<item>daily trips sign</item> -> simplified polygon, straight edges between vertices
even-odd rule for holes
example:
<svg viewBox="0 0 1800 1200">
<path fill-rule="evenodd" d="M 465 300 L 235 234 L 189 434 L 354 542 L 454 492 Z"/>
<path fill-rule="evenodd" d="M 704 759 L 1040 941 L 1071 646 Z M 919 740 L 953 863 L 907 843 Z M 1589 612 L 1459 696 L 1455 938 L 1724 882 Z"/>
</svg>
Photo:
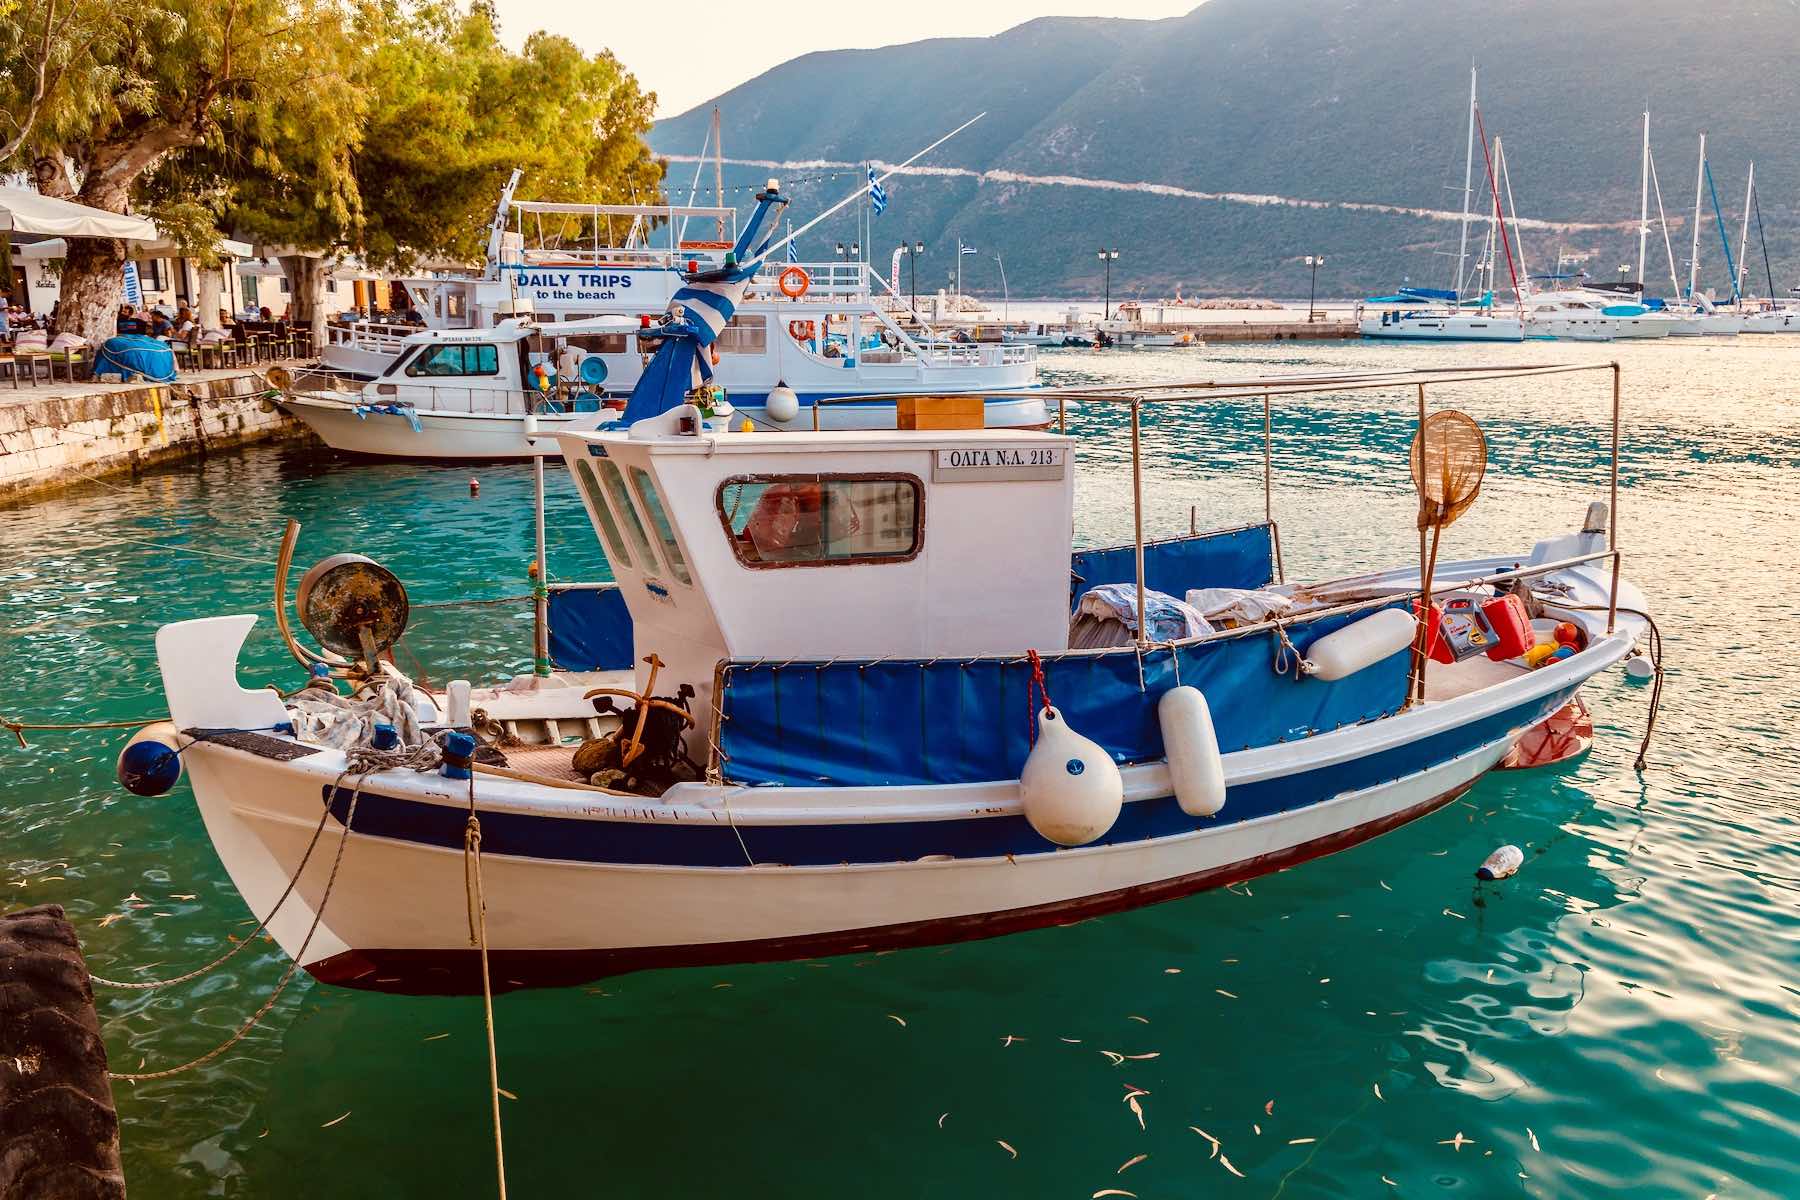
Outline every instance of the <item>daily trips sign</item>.
<svg viewBox="0 0 1800 1200">
<path fill-rule="evenodd" d="M 524 267 L 513 272 L 519 296 L 541 305 L 598 304 L 656 307 L 666 303 L 679 279 L 678 275 L 670 271 L 567 267 Z"/>
</svg>

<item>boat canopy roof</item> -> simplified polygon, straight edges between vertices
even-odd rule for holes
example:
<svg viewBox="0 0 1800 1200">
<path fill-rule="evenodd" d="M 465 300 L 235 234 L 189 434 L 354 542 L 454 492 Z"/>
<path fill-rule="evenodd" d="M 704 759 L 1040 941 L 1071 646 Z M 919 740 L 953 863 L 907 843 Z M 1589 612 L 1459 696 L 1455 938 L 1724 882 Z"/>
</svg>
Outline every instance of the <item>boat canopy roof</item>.
<svg viewBox="0 0 1800 1200">
<path fill-rule="evenodd" d="M 679 218 L 735 220 L 737 214 L 735 208 L 705 206 L 597 204 L 584 203 L 529 201 L 512 201 L 512 207 L 517 211 L 526 213 L 592 216 L 643 217 L 660 220 Z"/>
<path fill-rule="evenodd" d="M 580 320 L 539 322 L 526 318 L 504 318 L 492 327 L 427 329 L 408 335 L 402 342 L 408 345 L 435 343 L 511 343 L 535 334 L 558 337 L 627 332 L 638 329 L 640 322 L 629 317 L 617 315 L 586 317 Z"/>
</svg>

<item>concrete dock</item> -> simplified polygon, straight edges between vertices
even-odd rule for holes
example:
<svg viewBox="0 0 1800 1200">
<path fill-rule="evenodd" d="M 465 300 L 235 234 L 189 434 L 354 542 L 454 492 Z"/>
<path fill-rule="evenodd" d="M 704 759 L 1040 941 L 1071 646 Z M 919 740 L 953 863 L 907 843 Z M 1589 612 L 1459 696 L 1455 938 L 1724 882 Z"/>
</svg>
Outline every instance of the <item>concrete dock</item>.
<svg viewBox="0 0 1800 1200">
<path fill-rule="evenodd" d="M 239 368 L 186 373 L 173 384 L 76 382 L 0 391 L 0 502 L 12 501 L 107 474 L 129 472 L 234 445 L 282 437 L 311 437 L 305 427 L 263 401 L 264 385 L 254 373 Z"/>
</svg>

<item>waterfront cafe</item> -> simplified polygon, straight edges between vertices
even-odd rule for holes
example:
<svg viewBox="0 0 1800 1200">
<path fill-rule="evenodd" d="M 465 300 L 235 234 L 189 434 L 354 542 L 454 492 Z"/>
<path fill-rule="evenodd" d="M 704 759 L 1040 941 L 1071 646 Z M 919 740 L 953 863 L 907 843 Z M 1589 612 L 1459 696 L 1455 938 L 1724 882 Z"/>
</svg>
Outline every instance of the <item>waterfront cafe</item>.
<svg viewBox="0 0 1800 1200">
<path fill-rule="evenodd" d="M 27 247 L 54 240 L 59 254 L 66 248 L 66 237 L 104 237 L 121 239 L 140 244 L 154 242 L 161 236 L 153 223 L 144 217 L 114 213 L 66 200 L 45 196 L 30 188 L 0 186 L 0 234 L 5 236 L 9 252 L 5 284 L 8 304 L 23 304 L 34 312 L 47 313 L 56 300 L 54 285 L 46 298 L 41 288 L 43 272 L 26 265 L 34 260 L 26 257 Z M 35 291 L 34 280 L 40 285 Z"/>
</svg>

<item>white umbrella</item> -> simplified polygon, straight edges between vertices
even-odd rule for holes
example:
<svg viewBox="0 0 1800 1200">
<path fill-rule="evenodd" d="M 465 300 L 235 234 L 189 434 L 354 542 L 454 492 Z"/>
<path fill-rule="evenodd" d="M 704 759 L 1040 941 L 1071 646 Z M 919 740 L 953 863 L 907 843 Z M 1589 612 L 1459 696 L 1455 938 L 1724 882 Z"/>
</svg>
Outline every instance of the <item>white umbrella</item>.
<svg viewBox="0 0 1800 1200">
<path fill-rule="evenodd" d="M 161 236 L 152 221 L 143 217 L 114 213 L 74 202 L 48 197 L 24 188 L 0 187 L 0 230 L 51 236 L 103 237 L 154 242 Z"/>
</svg>

